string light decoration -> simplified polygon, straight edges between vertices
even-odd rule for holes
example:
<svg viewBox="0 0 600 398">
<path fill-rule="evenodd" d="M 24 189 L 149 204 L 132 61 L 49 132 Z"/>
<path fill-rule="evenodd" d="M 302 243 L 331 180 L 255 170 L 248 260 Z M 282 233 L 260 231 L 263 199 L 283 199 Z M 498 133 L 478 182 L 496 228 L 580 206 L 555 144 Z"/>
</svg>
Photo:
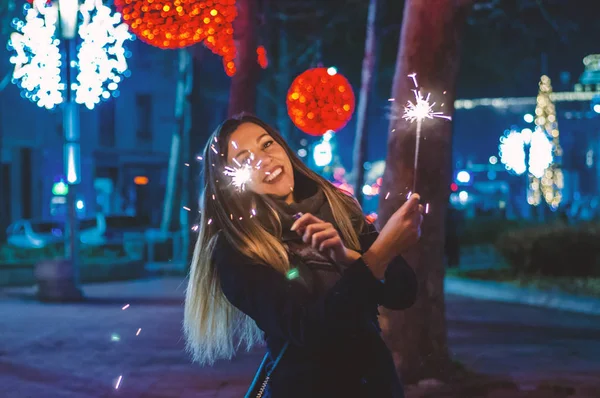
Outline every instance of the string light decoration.
<svg viewBox="0 0 600 398">
<path fill-rule="evenodd" d="M 528 198 L 529 203 L 537 207 L 543 198 L 553 211 L 558 208 L 562 200 L 562 190 L 564 186 L 564 179 L 561 165 L 562 149 L 560 145 L 558 126 L 555 107 L 551 98 L 552 90 L 551 81 L 549 77 L 544 75 L 541 78 L 538 95 L 536 100 L 535 119 L 535 123 L 539 130 L 545 134 L 551 141 L 552 145 L 552 153 L 553 161 L 545 170 L 543 175 L 539 176 L 532 175 L 530 178 L 530 186 Z"/>
<path fill-rule="evenodd" d="M 214 53 L 222 57 L 226 74 L 232 76 L 237 71 L 234 62 L 236 54 L 236 49 L 233 37 L 233 28 L 232 23 L 237 14 L 234 0 L 115 0 L 114 2 L 118 10 L 123 14 L 123 18 L 137 37 L 148 44 L 163 49 L 174 49 L 183 48 L 201 42 Z"/>
<path fill-rule="evenodd" d="M 34 5 L 25 4 L 23 10 L 25 17 L 25 21 L 14 19 L 12 24 L 16 31 L 11 34 L 8 43 L 9 50 L 14 50 L 17 54 L 10 57 L 9 61 L 14 65 L 13 80 L 22 90 L 22 95 L 41 107 L 52 109 L 63 101 L 62 92 L 65 88 L 60 76 L 61 56 L 59 49 L 59 40 L 55 37 L 58 15 L 56 8 L 44 1 L 37 0 Z"/>
<path fill-rule="evenodd" d="M 541 201 L 541 197 L 539 180 L 543 178 L 553 161 L 553 146 L 544 131 L 538 128 L 533 131 L 528 128 L 518 131 L 508 129 L 500 139 L 499 151 L 500 160 L 505 166 L 506 169 L 517 175 L 521 175 L 527 171 L 530 183 L 528 191 L 528 203 L 533 204 L 537 201 Z M 528 161 L 526 147 L 529 147 L 528 154 Z"/>
<path fill-rule="evenodd" d="M 257 51 L 257 61 L 261 67 L 262 69 L 266 69 L 268 66 L 268 61 L 267 52 L 264 46 L 263 47 L 262 45 L 257 48 L 256 53 Z"/>
<path fill-rule="evenodd" d="M 517 131 L 512 130 L 506 132 L 500 139 L 499 151 L 500 161 L 504 164 L 506 169 L 513 172 L 518 175 L 522 174 L 527 170 L 526 163 L 526 156 L 523 137 L 521 133 Z"/>
<path fill-rule="evenodd" d="M 76 94 L 75 101 L 91 109 L 103 99 L 107 100 L 118 87 L 118 83 L 122 80 L 120 75 L 127 71 L 127 62 L 125 56 L 124 42 L 133 38 L 126 24 L 121 22 L 121 17 L 119 13 L 112 14 L 110 8 L 102 4 L 102 0 L 87 0 L 80 6 L 80 11 L 83 17 L 83 22 L 79 26 L 79 34 L 82 40 L 78 55 L 78 62 L 79 72 L 77 76 L 77 83 L 72 84 Z"/>
<path fill-rule="evenodd" d="M 16 31 L 11 34 L 8 47 L 17 53 L 9 59 L 15 66 L 12 80 L 22 88 L 24 97 L 28 98 L 41 107 L 51 109 L 63 102 L 65 85 L 61 80 L 61 65 L 60 40 L 56 37 L 58 21 L 58 3 L 44 0 L 35 0 L 33 5 L 24 4 L 25 22 L 16 19 L 12 22 Z M 71 87 L 75 93 L 75 101 L 91 109 L 103 99 L 108 99 L 117 88 L 122 74 L 127 72 L 126 52 L 124 46 L 124 41 L 133 39 L 126 24 L 121 23 L 121 15 L 117 13 L 112 14 L 110 8 L 104 5 L 101 0 L 87 0 L 78 8 L 83 20 L 79 27 L 78 34 L 82 41 L 74 65 L 78 67 L 77 81 Z"/>
<path fill-rule="evenodd" d="M 289 116 L 294 124 L 301 130 L 309 135 L 320 136 L 330 130 L 337 131 L 345 126 L 351 118 L 355 108 L 355 97 L 351 85 L 345 77 L 337 72 L 335 68 L 326 68 L 320 67 L 307 70 L 295 78 L 288 91 L 286 102 Z"/>
</svg>

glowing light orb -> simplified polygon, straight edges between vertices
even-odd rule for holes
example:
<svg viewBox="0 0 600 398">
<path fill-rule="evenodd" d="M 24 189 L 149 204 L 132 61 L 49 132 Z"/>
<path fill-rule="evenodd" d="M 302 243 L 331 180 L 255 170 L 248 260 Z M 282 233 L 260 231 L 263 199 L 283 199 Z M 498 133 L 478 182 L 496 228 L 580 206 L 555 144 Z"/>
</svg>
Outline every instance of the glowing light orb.
<svg viewBox="0 0 600 398">
<path fill-rule="evenodd" d="M 501 163 L 504 164 L 507 170 L 512 170 L 515 174 L 520 175 L 524 173 L 527 169 L 525 161 L 526 155 L 524 145 L 523 136 L 518 132 L 513 130 L 500 138 L 499 153 Z"/>
<path fill-rule="evenodd" d="M 132 35 L 128 30 L 128 26 L 120 21 L 122 16 L 118 13 L 112 14 L 110 8 L 102 4 L 102 0 L 87 0 L 80 6 L 80 11 L 83 16 L 83 22 L 79 27 L 79 34 L 82 40 L 78 55 L 78 62 L 79 72 L 77 76 L 77 83 L 72 84 L 76 95 L 75 101 L 91 109 L 103 99 L 109 98 L 111 92 L 116 91 L 121 80 L 121 74 L 127 70 L 127 62 L 125 56 L 124 41 L 133 39 Z"/>
<path fill-rule="evenodd" d="M 45 0 L 36 0 L 32 5 L 24 4 L 25 22 L 15 19 L 13 25 L 16 31 L 11 34 L 8 46 L 17 53 L 9 59 L 15 66 L 13 73 L 13 81 L 23 89 L 23 95 L 42 107 L 50 109 L 63 102 L 65 85 L 61 80 L 62 59 L 60 49 L 60 41 L 57 37 L 58 13 L 58 2 L 52 3 Z M 78 35 L 81 40 L 76 60 L 66 67 L 78 67 L 77 81 L 71 86 L 75 93 L 75 101 L 91 109 L 102 100 L 108 99 L 116 91 L 121 80 L 121 74 L 127 72 L 127 64 L 125 56 L 124 41 L 133 39 L 126 24 L 121 23 L 121 14 L 111 12 L 110 8 L 104 5 L 101 0 L 86 0 L 79 7 L 78 11 L 83 19 L 79 26 Z"/>
<path fill-rule="evenodd" d="M 59 41 L 55 36 L 58 17 L 57 9 L 47 4 L 43 1 L 36 1 L 33 6 L 28 4 L 23 5 L 25 21 L 14 19 L 12 24 L 16 31 L 11 34 L 8 44 L 8 48 L 14 50 L 17 54 L 10 57 L 9 61 L 14 65 L 13 80 L 23 91 L 23 95 L 41 107 L 52 109 L 63 101 L 62 91 L 65 87 L 60 78 L 61 56 L 59 49 Z"/>
<path fill-rule="evenodd" d="M 347 79 L 339 73 L 331 74 L 329 68 L 315 68 L 305 71 L 294 79 L 288 92 L 286 102 L 289 116 L 294 124 L 305 133 L 315 136 L 323 135 L 329 130 L 337 131 L 345 126 L 351 118 L 355 108 L 355 97 L 351 86 Z"/>
<path fill-rule="evenodd" d="M 236 70 L 234 62 L 236 51 L 233 35 L 233 28 L 232 23 L 237 14 L 234 0 L 114 0 L 116 7 L 123 15 L 123 19 L 131 28 L 135 35 L 148 44 L 164 49 L 170 49 L 183 48 L 201 42 L 214 53 L 222 56 L 226 73 L 230 76 L 234 75 Z"/>
<path fill-rule="evenodd" d="M 463 183 L 469 183 L 471 179 L 471 175 L 466 171 L 463 170 L 459 172 L 458 173 L 456 178 L 458 182 Z"/>
<path fill-rule="evenodd" d="M 263 47 L 262 45 L 257 48 L 256 53 L 257 51 L 257 61 L 262 69 L 266 69 L 268 66 L 268 59 L 267 52 L 264 46 Z"/>
<path fill-rule="evenodd" d="M 540 128 L 532 132 L 529 128 L 520 132 L 512 130 L 506 133 L 506 135 L 500 138 L 500 144 L 499 148 L 500 160 L 505 166 L 507 170 L 512 170 L 515 174 L 520 175 L 527 171 L 533 176 L 537 178 L 542 178 L 546 170 L 553 163 L 553 145 L 547 136 Z M 529 158 L 526 163 L 526 146 L 529 145 Z"/>
<path fill-rule="evenodd" d="M 529 156 L 529 171 L 535 178 L 542 178 L 546 169 L 553 163 L 553 146 L 551 142 L 543 131 L 537 128 L 533 133 L 531 137 Z"/>
</svg>

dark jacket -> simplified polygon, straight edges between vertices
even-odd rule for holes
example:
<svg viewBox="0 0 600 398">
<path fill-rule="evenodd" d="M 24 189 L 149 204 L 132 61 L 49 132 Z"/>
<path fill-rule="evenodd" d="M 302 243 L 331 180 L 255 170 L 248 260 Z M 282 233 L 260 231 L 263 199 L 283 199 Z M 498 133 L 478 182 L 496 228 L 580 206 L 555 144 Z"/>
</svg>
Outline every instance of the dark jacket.
<svg viewBox="0 0 600 398">
<path fill-rule="evenodd" d="M 387 268 L 384 282 L 377 280 L 361 258 L 343 270 L 331 288 L 316 294 L 303 282 L 290 279 L 268 266 L 258 264 L 235 250 L 221 235 L 217 241 L 213 257 L 225 296 L 237 308 L 252 318 L 264 332 L 269 352 L 276 357 L 286 341 L 291 343 L 271 377 L 270 393 L 273 398 L 338 398 L 365 398 L 369 397 L 388 398 L 404 397 L 402 386 L 397 376 L 391 354 L 381 338 L 377 319 L 378 305 L 397 310 L 410 307 L 416 299 L 417 283 L 414 270 L 399 256 Z M 368 223 L 360 235 L 361 251 L 367 251 L 379 233 Z M 336 268 L 328 272 L 340 272 Z"/>
</svg>

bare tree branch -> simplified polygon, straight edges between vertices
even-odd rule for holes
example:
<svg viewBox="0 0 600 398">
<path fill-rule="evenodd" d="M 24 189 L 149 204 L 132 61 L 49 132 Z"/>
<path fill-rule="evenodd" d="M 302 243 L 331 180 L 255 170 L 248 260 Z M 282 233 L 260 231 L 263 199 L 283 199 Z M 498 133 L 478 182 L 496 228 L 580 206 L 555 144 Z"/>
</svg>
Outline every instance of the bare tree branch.
<svg viewBox="0 0 600 398">
<path fill-rule="evenodd" d="M 560 36 L 560 40 L 564 43 L 568 42 L 567 41 L 567 36 L 563 33 L 555 19 L 553 19 L 546 8 L 543 4 L 541 0 L 536 0 L 536 2 L 542 15 L 544 18 Z"/>
</svg>

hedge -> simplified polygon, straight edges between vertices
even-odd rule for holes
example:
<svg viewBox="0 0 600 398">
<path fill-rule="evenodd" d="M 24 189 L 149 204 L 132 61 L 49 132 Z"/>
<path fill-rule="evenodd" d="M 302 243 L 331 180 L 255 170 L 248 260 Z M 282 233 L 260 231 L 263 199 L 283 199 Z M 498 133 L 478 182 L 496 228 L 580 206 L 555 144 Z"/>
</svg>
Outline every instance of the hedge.
<svg viewBox="0 0 600 398">
<path fill-rule="evenodd" d="M 500 236 L 495 245 L 497 250 L 505 259 L 516 275 L 566 276 L 571 277 L 600 276 L 600 224 L 584 224 L 576 226 L 569 226 L 562 224 L 547 225 L 510 231 Z"/>
</svg>

